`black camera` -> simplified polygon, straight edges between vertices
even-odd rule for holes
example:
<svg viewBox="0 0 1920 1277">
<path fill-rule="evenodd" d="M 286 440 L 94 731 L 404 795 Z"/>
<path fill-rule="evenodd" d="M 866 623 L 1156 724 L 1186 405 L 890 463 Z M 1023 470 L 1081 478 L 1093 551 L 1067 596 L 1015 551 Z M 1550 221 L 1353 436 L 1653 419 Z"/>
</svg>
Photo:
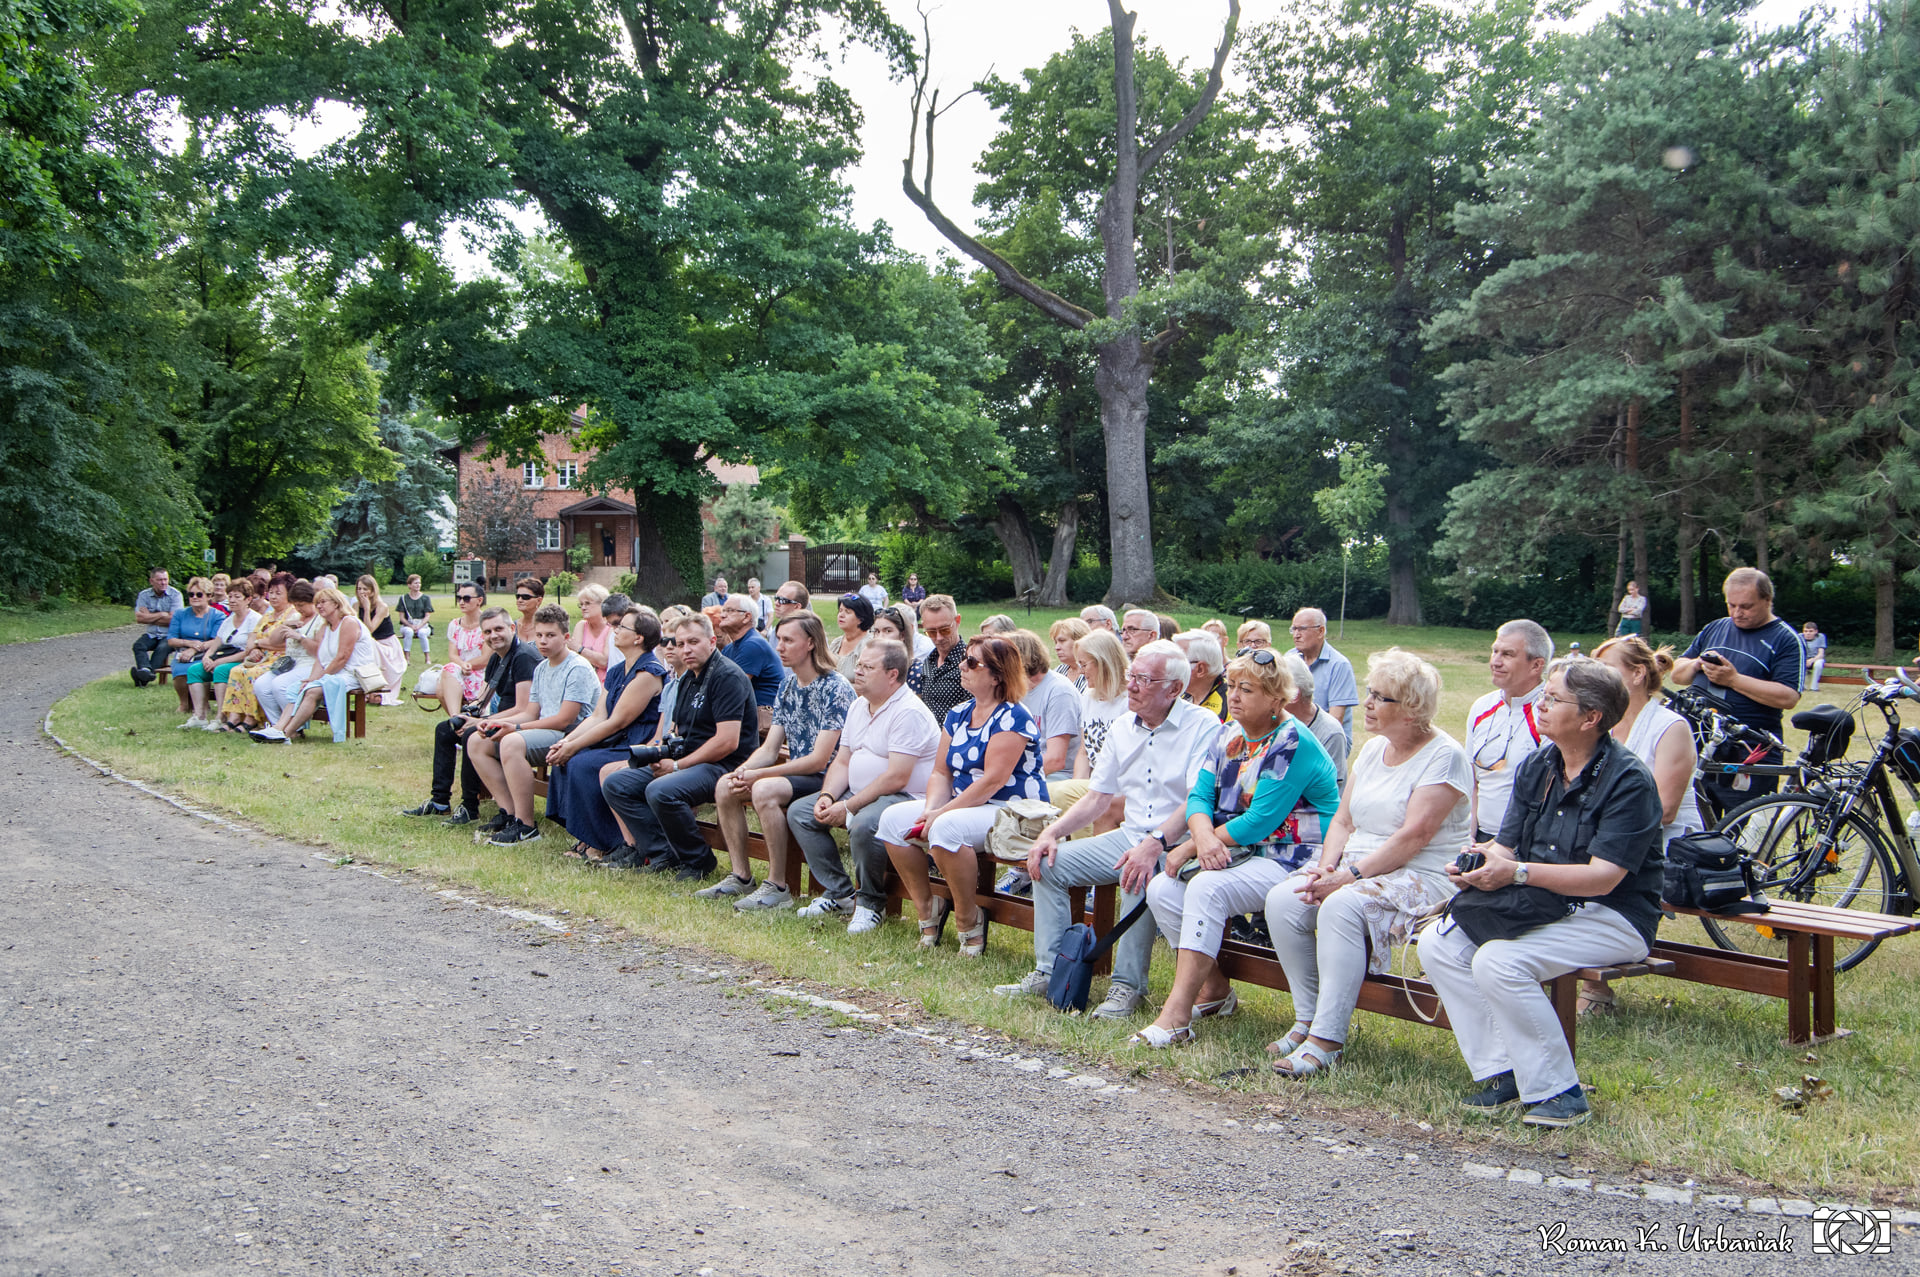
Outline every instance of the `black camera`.
<svg viewBox="0 0 1920 1277">
<path fill-rule="evenodd" d="M 1457 873 L 1463 875 L 1483 867 L 1487 861 L 1484 853 L 1472 850 L 1464 850 L 1457 855 L 1453 863 Z"/>
<path fill-rule="evenodd" d="M 634 745 L 630 747 L 630 767 L 649 767 L 664 759 L 681 760 L 692 750 L 684 736 L 669 734 L 659 745 L 647 744 Z"/>
</svg>

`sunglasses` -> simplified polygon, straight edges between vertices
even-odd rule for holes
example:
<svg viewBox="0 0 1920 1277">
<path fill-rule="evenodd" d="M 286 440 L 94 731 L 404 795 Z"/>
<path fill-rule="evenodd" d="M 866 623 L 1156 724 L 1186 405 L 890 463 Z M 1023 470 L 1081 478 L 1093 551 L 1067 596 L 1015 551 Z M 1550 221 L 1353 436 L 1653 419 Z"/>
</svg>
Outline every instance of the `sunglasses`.
<svg viewBox="0 0 1920 1277">
<path fill-rule="evenodd" d="M 186 597 L 193 598 L 200 598 L 207 597 L 206 592 L 200 591 L 189 591 Z"/>
<path fill-rule="evenodd" d="M 522 594 L 516 593 L 516 599 L 519 601 L 530 601 L 539 596 L 529 594 Z"/>
<path fill-rule="evenodd" d="M 1263 667 L 1275 665 L 1279 659 L 1271 649 L 1248 649 L 1242 648 L 1236 655 L 1249 659 L 1257 666 Z"/>
<path fill-rule="evenodd" d="M 801 601 L 797 599 L 786 596 L 776 594 L 773 598 L 774 604 L 789 606 L 801 606 Z"/>
<path fill-rule="evenodd" d="M 963 658 L 963 665 L 967 670 L 977 671 L 985 667 L 985 662 L 973 655 L 969 655 Z"/>
<path fill-rule="evenodd" d="M 860 601 L 860 596 L 856 593 L 847 593 L 839 597 L 839 603 L 849 605 L 854 603 Z"/>
<path fill-rule="evenodd" d="M 679 646 L 679 640 L 672 638 L 662 638 L 658 644 L 659 647 L 668 648 L 674 648 Z"/>
<path fill-rule="evenodd" d="M 468 593 L 469 594 L 461 594 L 456 597 L 456 601 L 462 603 L 480 601 L 480 596 Z"/>
</svg>

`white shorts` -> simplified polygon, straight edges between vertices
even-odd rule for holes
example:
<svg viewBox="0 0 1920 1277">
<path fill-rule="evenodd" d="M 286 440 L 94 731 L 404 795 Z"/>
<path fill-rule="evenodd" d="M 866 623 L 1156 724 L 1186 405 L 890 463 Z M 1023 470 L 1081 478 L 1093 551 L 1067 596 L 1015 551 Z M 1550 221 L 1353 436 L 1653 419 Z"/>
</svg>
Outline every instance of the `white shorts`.
<svg viewBox="0 0 1920 1277">
<path fill-rule="evenodd" d="M 1001 804 L 989 804 L 950 811 L 938 817 L 923 835 L 930 846 L 945 851 L 956 851 L 963 847 L 983 848 L 987 835 L 997 818 Z M 925 802 L 915 801 L 896 804 L 883 812 L 875 835 L 883 844 L 906 845 L 906 832 L 920 820 L 925 808 Z"/>
</svg>

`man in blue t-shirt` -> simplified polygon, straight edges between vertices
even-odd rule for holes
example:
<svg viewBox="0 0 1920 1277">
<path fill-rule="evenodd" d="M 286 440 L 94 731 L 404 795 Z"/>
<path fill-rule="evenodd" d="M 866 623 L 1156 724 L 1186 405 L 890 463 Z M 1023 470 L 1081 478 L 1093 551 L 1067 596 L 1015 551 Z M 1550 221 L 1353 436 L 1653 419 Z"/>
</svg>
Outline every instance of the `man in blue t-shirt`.
<svg viewBox="0 0 1920 1277">
<path fill-rule="evenodd" d="M 1702 673 L 1723 696 L 1731 715 L 1740 723 L 1779 736 L 1783 729 L 1783 715 L 1800 701 L 1805 657 L 1800 636 L 1772 612 L 1773 587 L 1769 577 L 1758 569 L 1742 567 L 1729 573 L 1722 588 L 1729 616 L 1705 626 L 1673 668 L 1673 682 L 1690 686 Z M 1710 781 L 1709 794 L 1723 809 L 1776 789 L 1776 777 L 1736 776 L 1730 782 Z M 1780 753 L 1774 750 L 1758 762 L 1778 763 Z"/>
<path fill-rule="evenodd" d="M 718 625 L 726 644 L 720 652 L 741 668 L 751 679 L 763 736 L 770 726 L 772 709 L 787 673 L 767 638 L 756 632 L 757 610 L 750 596 L 734 594 L 722 606 Z"/>
</svg>

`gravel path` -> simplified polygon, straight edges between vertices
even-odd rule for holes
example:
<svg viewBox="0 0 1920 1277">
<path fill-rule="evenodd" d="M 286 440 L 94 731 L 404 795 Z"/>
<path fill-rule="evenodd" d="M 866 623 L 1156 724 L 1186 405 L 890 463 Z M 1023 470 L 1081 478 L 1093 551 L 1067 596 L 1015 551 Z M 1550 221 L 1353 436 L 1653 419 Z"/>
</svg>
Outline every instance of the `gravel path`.
<svg viewBox="0 0 1920 1277">
<path fill-rule="evenodd" d="M 124 665 L 131 631 L 4 649 L 20 686 L 0 710 L 0 777 L 11 773 L 0 881 L 0 1094 L 10 1113 L 0 1157 L 0 1271 L 7 1274 L 312 1273 L 340 1274 L 1283 1273 L 1356 1272 L 1498 1274 L 1653 1267 L 1662 1272 L 1769 1272 L 1808 1267 L 1808 1221 L 1526 1183 L 1475 1178 L 1449 1141 L 1269 1115 L 1241 1101 L 1171 1092 L 1150 1080 L 1134 1091 L 946 1024 L 913 1034 L 854 1021 L 749 987 L 737 964 L 695 952 L 662 952 L 588 927 L 567 937 L 407 876 L 333 867 L 308 848 L 213 826 L 96 774 L 40 734 L 46 707 L 75 685 Z M 1791 1256 L 1543 1254 L 1536 1228 L 1561 1221 L 1574 1238 L 1675 1240 L 1680 1225 L 1746 1238 L 1787 1227 Z M 1836 1261 L 1845 1272 L 1907 1270 L 1920 1242 L 1902 1235 L 1892 1259 Z M 1570 1170 L 1547 1151 L 1531 1155 L 1547 1173 Z"/>
</svg>

